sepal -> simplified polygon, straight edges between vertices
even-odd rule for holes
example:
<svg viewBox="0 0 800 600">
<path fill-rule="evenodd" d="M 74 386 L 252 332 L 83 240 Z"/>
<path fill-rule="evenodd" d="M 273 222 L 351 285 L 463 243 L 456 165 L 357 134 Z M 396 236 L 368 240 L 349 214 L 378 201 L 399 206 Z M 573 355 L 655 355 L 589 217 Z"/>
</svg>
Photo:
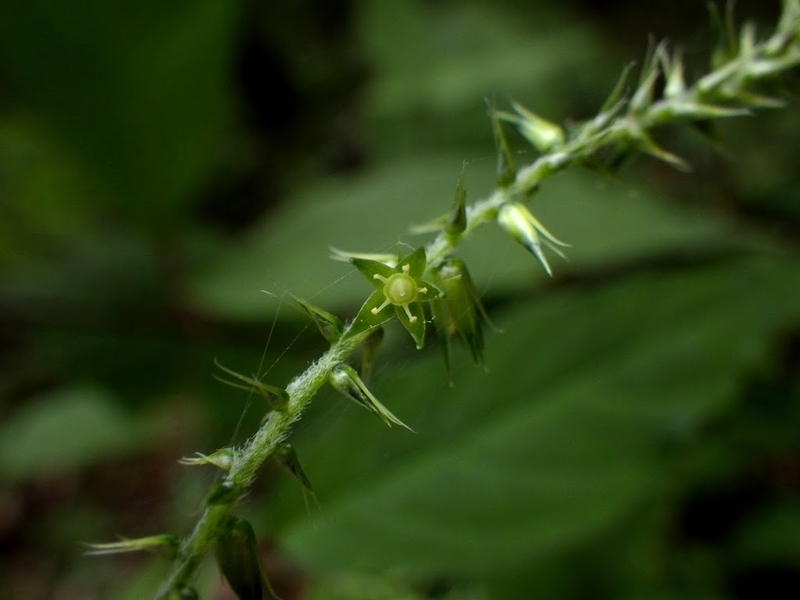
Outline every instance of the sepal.
<svg viewBox="0 0 800 600">
<path fill-rule="evenodd" d="M 357 404 L 376 414 L 388 425 L 397 424 L 411 431 L 414 431 L 392 414 L 369 390 L 352 367 L 346 364 L 342 363 L 332 369 L 329 377 L 329 381 L 332 387 Z"/>
</svg>

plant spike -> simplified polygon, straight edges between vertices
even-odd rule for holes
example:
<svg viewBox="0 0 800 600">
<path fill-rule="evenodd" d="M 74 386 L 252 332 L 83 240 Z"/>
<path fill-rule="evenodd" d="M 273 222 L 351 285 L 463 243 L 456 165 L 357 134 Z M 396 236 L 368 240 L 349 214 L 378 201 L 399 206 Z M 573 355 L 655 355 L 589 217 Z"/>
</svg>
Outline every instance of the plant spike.
<svg viewBox="0 0 800 600">
<path fill-rule="evenodd" d="M 687 164 L 652 141 L 653 129 L 675 122 L 707 123 L 709 119 L 736 116 L 752 109 L 779 105 L 774 99 L 761 96 L 757 86 L 800 65 L 800 0 L 784 0 L 779 24 L 769 40 L 758 41 L 748 26 L 736 33 L 730 5 L 723 19 L 712 8 L 712 20 L 721 35 L 709 72 L 690 85 L 685 79 L 679 55 L 668 56 L 664 44 L 653 45 L 635 89 L 627 102 L 628 66 L 598 115 L 576 127 L 527 166 L 518 169 L 493 102 L 487 104 L 498 154 L 497 188 L 487 197 L 465 207 L 466 223 L 457 236 L 447 230 L 448 219 L 438 222 L 436 238 L 402 258 L 396 255 L 354 255 L 331 249 L 337 259 L 350 260 L 375 288 L 352 321 L 331 343 L 331 347 L 283 390 L 219 367 L 235 380 L 229 384 L 262 394 L 275 407 L 255 434 L 235 453 L 228 472 L 206 494 L 205 511 L 192 532 L 178 545 L 172 570 L 155 597 L 159 600 L 193 597 L 191 587 L 198 566 L 214 547 L 222 564 L 240 552 L 234 563 L 247 564 L 240 589 L 257 596 L 260 569 L 252 526 L 233 515 L 263 462 L 281 452 L 282 444 L 316 392 L 328 382 L 388 423 L 402 424 L 368 390 L 362 379 L 345 361 L 385 322 L 396 316 L 420 348 L 424 342 L 425 315 L 421 303 L 445 299 L 447 303 L 434 306 L 434 315 L 444 315 L 436 326 L 441 335 L 464 334 L 473 356 L 482 359 L 482 338 L 475 327 L 477 299 L 467 320 L 469 327 L 458 322 L 452 298 L 443 297 L 434 281 L 468 305 L 471 296 L 443 275 L 460 244 L 483 224 L 496 222 L 534 254 L 548 273 L 552 272 L 542 251 L 542 243 L 560 254 L 558 247 L 565 245 L 550 234 L 522 203 L 538 191 L 542 181 L 574 164 L 591 164 L 610 152 L 617 159 L 641 150 L 682 169 Z M 136 540 L 107 545 L 104 551 L 126 551 L 136 545 Z M 336 331 L 339 323 L 314 307 L 311 317 L 328 322 Z M 661 70 L 667 78 L 668 92 L 660 92 L 656 83 Z M 236 580 L 235 571 L 222 567 L 227 578 Z"/>
</svg>

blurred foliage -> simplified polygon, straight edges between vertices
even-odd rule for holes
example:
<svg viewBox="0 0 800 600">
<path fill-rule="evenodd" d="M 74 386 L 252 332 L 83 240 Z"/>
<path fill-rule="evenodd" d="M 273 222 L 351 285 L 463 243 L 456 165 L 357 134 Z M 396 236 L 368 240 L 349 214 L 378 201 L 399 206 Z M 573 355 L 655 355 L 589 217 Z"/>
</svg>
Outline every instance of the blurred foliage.
<svg viewBox="0 0 800 600">
<path fill-rule="evenodd" d="M 307 0 L 170 3 L 57 3 L 11 0 L 0 5 L 0 419 L 0 595 L 4 598 L 142 598 L 154 591 L 165 565 L 145 558 L 85 559 L 80 543 L 188 530 L 214 474 L 177 465 L 176 459 L 244 439 L 257 427 L 266 407 L 213 380 L 213 359 L 283 386 L 325 347 L 284 291 L 289 290 L 343 317 L 351 317 L 369 288 L 347 265 L 328 261 L 328 246 L 375 252 L 414 242 L 406 228 L 446 211 L 464 160 L 468 202 L 493 187 L 494 151 L 483 98 L 515 99 L 553 121 L 592 115 L 629 59 L 642 56 L 649 31 L 685 43 L 690 72 L 701 73 L 711 44 L 702 2 L 591 2 Z M 691 161 L 696 172 L 685 176 L 644 158 L 613 182 L 575 171 L 546 184 L 536 199 L 536 214 L 573 247 L 548 282 L 528 255 L 491 228 L 465 244 L 463 255 L 502 334 L 487 333 L 487 373 L 457 353 L 452 389 L 434 343 L 420 353 L 390 329 L 372 385 L 382 402 L 418 433 L 389 428 L 332 393 L 318 397 L 292 440 L 320 504 L 306 503 L 294 480 L 272 467 L 262 475 L 245 508 L 260 537 L 268 575 L 283 598 L 624 598 L 792 598 L 800 595 L 800 186 L 798 179 L 800 121 L 788 82 L 789 108 L 718 126 L 719 152 L 693 131 L 662 131 L 666 144 Z M 740 1 L 736 12 L 771 27 L 779 4 Z M 196 584 L 203 598 L 219 593 L 220 577 L 209 568 Z"/>
</svg>

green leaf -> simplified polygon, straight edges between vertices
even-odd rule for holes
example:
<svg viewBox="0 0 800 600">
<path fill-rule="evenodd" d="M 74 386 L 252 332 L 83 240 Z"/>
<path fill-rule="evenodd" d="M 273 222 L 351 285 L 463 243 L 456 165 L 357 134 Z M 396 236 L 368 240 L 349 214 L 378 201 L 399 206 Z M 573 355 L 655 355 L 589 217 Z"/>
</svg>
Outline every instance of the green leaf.
<svg viewBox="0 0 800 600">
<path fill-rule="evenodd" d="M 219 2 L 212 0 L 178 3 L 149 0 L 133 3 L 106 2 L 99 0 L 70 4 L 33 0 L 0 3 L 0 52 L 3 56 L 4 72 L 14 87 L 62 138 L 97 177 L 122 210 L 146 228 L 167 225 L 195 194 L 219 155 L 222 135 L 229 123 L 232 106 L 229 81 L 240 2 Z"/>
<path fill-rule="evenodd" d="M 752 258 L 673 271 L 647 272 L 602 285 L 561 290 L 504 315 L 505 334 L 490 339 L 492 372 L 459 371 L 455 390 L 440 382 L 438 361 L 426 361 L 406 368 L 381 386 L 387 402 L 403 403 L 405 412 L 416 416 L 418 435 L 402 439 L 372 434 L 364 419 L 355 414 L 338 422 L 336 435 L 319 436 L 312 428 L 301 440 L 329 518 L 325 523 L 310 523 L 303 517 L 286 525 L 281 536 L 285 550 L 308 568 L 403 572 L 412 577 L 495 577 L 574 547 L 631 522 L 663 492 L 673 489 L 671 459 L 702 432 L 709 418 L 729 411 L 744 373 L 765 357 L 772 335 L 800 319 L 800 263 Z"/>
<path fill-rule="evenodd" d="M 0 476 L 18 479 L 34 478 L 63 470 L 76 470 L 126 453 L 140 446 L 142 431 L 139 422 L 121 410 L 110 393 L 100 387 L 76 386 L 56 390 L 36 398 L 7 417 L 0 429 Z"/>
</svg>

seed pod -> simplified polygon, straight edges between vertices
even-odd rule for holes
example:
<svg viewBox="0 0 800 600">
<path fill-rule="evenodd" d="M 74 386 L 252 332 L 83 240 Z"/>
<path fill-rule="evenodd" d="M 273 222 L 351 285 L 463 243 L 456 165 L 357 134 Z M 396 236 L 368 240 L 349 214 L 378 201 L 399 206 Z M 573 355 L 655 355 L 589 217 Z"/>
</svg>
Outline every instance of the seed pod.
<svg viewBox="0 0 800 600">
<path fill-rule="evenodd" d="M 240 600 L 263 600 L 266 591 L 273 597 L 278 598 L 270 585 L 265 573 L 254 531 L 249 522 L 238 517 L 230 517 L 215 542 L 214 553 L 220 570 L 232 589 Z"/>
<path fill-rule="evenodd" d="M 275 452 L 274 457 L 277 463 L 294 477 L 302 487 L 309 492 L 313 493 L 313 489 L 309 480 L 301 466 L 296 453 L 292 445 L 288 442 L 284 442 L 278 446 Z"/>
<path fill-rule="evenodd" d="M 339 392 L 357 404 L 376 414 L 388 425 L 397 424 L 411 431 L 414 431 L 392 414 L 390 410 L 379 402 L 375 396 L 371 393 L 353 368 L 348 365 L 341 363 L 332 369 L 329 379 L 330 384 Z"/>
</svg>

